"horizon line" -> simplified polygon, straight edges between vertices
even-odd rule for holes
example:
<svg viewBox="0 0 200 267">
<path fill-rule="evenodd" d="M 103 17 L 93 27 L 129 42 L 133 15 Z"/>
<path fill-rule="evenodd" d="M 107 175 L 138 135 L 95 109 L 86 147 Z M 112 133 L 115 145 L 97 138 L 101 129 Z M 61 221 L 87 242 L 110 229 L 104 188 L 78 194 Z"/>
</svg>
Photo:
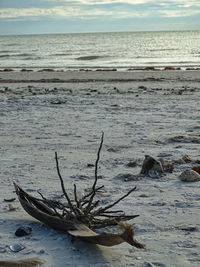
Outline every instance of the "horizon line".
<svg viewBox="0 0 200 267">
<path fill-rule="evenodd" d="M 56 35 L 73 34 L 91 34 L 114 33 L 139 33 L 156 32 L 187 32 L 200 31 L 200 29 L 187 29 L 183 30 L 184 29 L 180 30 L 141 30 L 128 31 L 102 31 L 80 32 L 69 32 L 47 33 L 19 33 L 19 34 L 17 33 L 13 34 L 15 33 L 1 34 L 0 32 L 0 36 L 14 36 L 31 35 Z"/>
</svg>

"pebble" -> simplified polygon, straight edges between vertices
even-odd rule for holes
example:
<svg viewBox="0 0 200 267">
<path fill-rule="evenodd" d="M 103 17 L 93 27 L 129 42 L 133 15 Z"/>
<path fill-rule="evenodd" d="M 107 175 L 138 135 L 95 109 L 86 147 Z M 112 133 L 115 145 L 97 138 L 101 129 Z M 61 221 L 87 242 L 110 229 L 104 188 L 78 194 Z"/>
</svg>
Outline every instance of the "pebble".
<svg viewBox="0 0 200 267">
<path fill-rule="evenodd" d="M 135 161 L 130 161 L 129 164 L 128 162 L 126 166 L 129 167 L 136 167 L 137 166 L 137 162 Z"/>
<path fill-rule="evenodd" d="M 23 245 L 19 244 L 14 244 L 9 246 L 10 250 L 14 252 L 18 252 L 24 249 L 25 247 Z"/>
<path fill-rule="evenodd" d="M 139 176 L 138 175 L 134 175 L 130 173 L 120 173 L 122 174 L 117 174 L 119 175 L 115 176 L 115 179 L 118 179 L 124 181 L 135 181 L 139 180 Z"/>
<path fill-rule="evenodd" d="M 21 227 L 20 227 L 16 230 L 15 235 L 19 237 L 30 235 L 32 231 L 32 228 L 28 226 L 23 226 Z"/>
<path fill-rule="evenodd" d="M 186 182 L 195 182 L 200 181 L 200 173 L 199 175 L 196 171 L 192 170 L 186 170 L 182 172 L 179 177 L 180 180 Z"/>
</svg>

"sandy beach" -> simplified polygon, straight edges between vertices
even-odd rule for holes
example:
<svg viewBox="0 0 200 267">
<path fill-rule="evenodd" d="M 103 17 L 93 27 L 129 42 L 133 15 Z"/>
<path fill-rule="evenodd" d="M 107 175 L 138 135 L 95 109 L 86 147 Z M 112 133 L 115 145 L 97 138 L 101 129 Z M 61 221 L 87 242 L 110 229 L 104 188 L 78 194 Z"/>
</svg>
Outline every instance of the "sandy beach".
<svg viewBox="0 0 200 267">
<path fill-rule="evenodd" d="M 200 267 L 200 182 L 180 182 L 179 175 L 185 170 L 200 165 L 200 70 L 139 71 L 52 71 L 34 72 L 6 71 L 0 72 L 0 141 L 1 163 L 0 196 L 0 260 L 10 260 L 37 257 L 44 261 L 44 266 L 51 267 L 59 266 L 94 267 L 114 266 L 159 267 Z M 38 197 L 37 189 L 47 197 L 52 198 L 62 193 L 55 163 L 55 151 L 57 151 L 62 175 L 68 192 L 73 192 L 73 183 L 76 183 L 79 194 L 91 187 L 94 177 L 94 166 L 102 132 L 104 132 L 104 141 L 100 159 L 98 173 L 101 177 L 97 183 L 105 186 L 101 196 L 104 204 L 115 200 L 128 191 L 131 187 L 138 186 L 136 190 L 115 208 L 124 210 L 128 214 L 137 214 L 141 215 L 133 220 L 136 238 L 147 246 L 147 250 L 139 250 L 126 243 L 112 247 L 105 247 L 87 244 L 77 240 L 73 242 L 68 235 L 51 229 L 32 218 L 21 207 L 14 190 L 13 180 L 31 194 Z M 173 162 L 173 171 L 164 173 L 160 178 L 144 177 L 139 175 L 145 155 L 149 155 L 164 162 Z M 31 226 L 32 234 L 26 237 L 15 237 L 15 230 L 21 226 Z M 9 246 L 16 243 L 22 244 L 25 248 L 16 254 L 10 250 Z M 11 204 L 15 209 L 10 211 L 9 204 L 5 199 L 16 198 Z M 189 157 L 188 161 L 183 160 L 185 155 Z"/>
</svg>

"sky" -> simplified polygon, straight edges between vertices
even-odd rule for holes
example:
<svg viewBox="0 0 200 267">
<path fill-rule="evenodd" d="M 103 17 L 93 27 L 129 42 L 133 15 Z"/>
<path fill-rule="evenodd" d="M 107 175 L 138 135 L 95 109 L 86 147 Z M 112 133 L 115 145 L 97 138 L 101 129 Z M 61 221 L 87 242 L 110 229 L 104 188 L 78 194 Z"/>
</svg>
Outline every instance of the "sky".
<svg viewBox="0 0 200 267">
<path fill-rule="evenodd" d="M 200 30 L 200 0 L 166 0 L 162 1 L 158 0 L 0 0 L 0 34 L 27 34 L 62 33 L 105 32 L 128 31 L 139 31 L 196 30 Z"/>
</svg>

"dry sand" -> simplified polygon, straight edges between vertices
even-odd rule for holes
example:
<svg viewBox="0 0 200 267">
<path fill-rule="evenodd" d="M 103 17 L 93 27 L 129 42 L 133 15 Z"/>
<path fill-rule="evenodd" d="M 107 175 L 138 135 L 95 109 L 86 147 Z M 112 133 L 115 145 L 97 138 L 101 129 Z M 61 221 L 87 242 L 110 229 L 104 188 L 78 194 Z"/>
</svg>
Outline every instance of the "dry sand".
<svg viewBox="0 0 200 267">
<path fill-rule="evenodd" d="M 0 72 L 0 140 L 1 162 L 0 197 L 0 259 L 5 260 L 38 257 L 45 261 L 46 267 L 65 266 L 136 266 L 141 267 L 160 266 L 190 266 L 195 267 L 200 266 L 200 182 L 192 183 L 181 182 L 178 177 L 183 170 L 192 168 L 200 158 L 200 71 L 168 71 L 98 72 L 92 71 L 88 72 L 68 71 L 64 72 Z M 4 199 L 15 197 L 13 181 L 15 181 L 30 193 L 36 196 L 39 189 L 48 198 L 61 193 L 60 185 L 55 166 L 54 151 L 58 152 L 61 169 L 67 190 L 72 190 L 75 182 L 80 193 L 91 186 L 94 176 L 94 168 L 87 166 L 95 162 L 102 131 L 106 134 L 99 164 L 99 185 L 105 184 L 105 193 L 101 197 L 105 204 L 116 199 L 132 187 L 137 186 L 137 190 L 115 208 L 124 210 L 128 214 L 141 214 L 134 221 L 136 238 L 147 246 L 146 251 L 136 249 L 126 243 L 111 248 L 89 245 L 78 241 L 72 242 L 66 234 L 52 230 L 33 219 L 22 208 L 17 199 L 11 204 L 18 209 L 10 212 Z M 122 174 L 139 174 L 145 154 L 168 161 L 181 159 L 186 153 L 195 161 L 187 163 L 179 161 L 174 167 L 173 173 L 167 173 L 159 179 L 145 177 L 135 181 L 124 181 Z M 32 226 L 32 234 L 27 237 L 16 237 L 14 233 L 18 227 L 24 225 Z M 25 249 L 17 253 L 11 252 L 8 246 L 15 243 L 23 244 Z M 126 167 L 130 161 L 137 161 L 137 167 Z M 176 139 L 170 139 L 177 136 L 183 136 Z"/>
</svg>

